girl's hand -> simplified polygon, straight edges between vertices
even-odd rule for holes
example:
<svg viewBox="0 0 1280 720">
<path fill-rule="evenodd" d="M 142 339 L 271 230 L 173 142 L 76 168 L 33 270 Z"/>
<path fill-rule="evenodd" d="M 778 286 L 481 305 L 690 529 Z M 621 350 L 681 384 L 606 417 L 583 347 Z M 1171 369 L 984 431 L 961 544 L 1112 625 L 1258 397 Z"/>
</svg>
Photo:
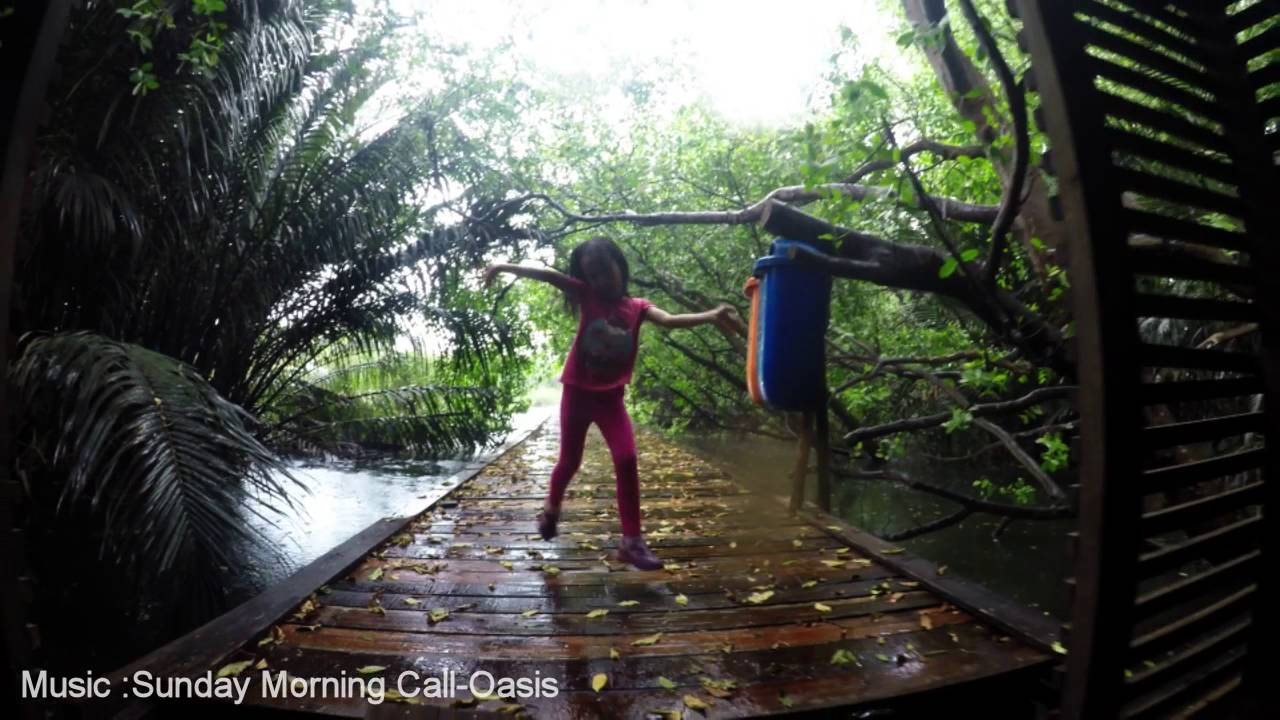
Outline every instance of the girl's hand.
<svg viewBox="0 0 1280 720">
<path fill-rule="evenodd" d="M 492 263 L 485 269 L 483 277 L 483 285 L 486 289 L 491 286 L 495 277 L 504 269 L 501 263 Z"/>
<path fill-rule="evenodd" d="M 714 310 L 714 322 L 723 330 L 727 332 L 741 334 L 742 322 L 735 308 L 730 305 L 725 303 L 720 303 Z"/>
</svg>

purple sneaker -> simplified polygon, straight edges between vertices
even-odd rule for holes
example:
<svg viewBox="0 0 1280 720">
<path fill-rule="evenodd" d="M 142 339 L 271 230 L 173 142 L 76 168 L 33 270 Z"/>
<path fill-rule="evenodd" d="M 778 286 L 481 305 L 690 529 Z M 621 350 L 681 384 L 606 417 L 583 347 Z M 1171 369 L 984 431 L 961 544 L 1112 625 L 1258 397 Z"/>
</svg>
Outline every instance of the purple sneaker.
<svg viewBox="0 0 1280 720">
<path fill-rule="evenodd" d="M 649 548 L 641 536 L 634 537 L 624 537 L 618 552 L 618 559 L 629 564 L 641 570 L 655 570 L 660 569 L 665 565 Z"/>
<path fill-rule="evenodd" d="M 551 512 L 544 508 L 537 516 L 537 524 L 538 530 L 542 538 L 547 542 L 557 536 L 557 527 L 559 516 L 559 511 Z"/>
</svg>

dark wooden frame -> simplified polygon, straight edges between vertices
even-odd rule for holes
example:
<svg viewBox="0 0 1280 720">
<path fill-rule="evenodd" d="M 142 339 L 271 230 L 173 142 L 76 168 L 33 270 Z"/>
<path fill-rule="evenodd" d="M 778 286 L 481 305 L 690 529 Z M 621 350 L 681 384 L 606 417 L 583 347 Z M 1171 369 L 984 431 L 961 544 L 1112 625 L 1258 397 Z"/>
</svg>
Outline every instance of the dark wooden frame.
<svg viewBox="0 0 1280 720">
<path fill-rule="evenodd" d="M 1275 591 L 1264 561 L 1275 554 L 1276 530 L 1266 511 L 1277 507 L 1275 446 L 1159 468 L 1157 450 L 1249 431 L 1277 436 L 1277 413 L 1222 416 L 1167 425 L 1151 425 L 1143 409 L 1155 404 L 1262 393 L 1268 406 L 1277 396 L 1276 291 L 1266 272 L 1280 267 L 1275 241 L 1280 219 L 1273 195 L 1277 176 L 1247 60 L 1277 41 L 1272 30 L 1241 46 L 1236 32 L 1280 12 L 1280 2 L 1265 0 L 1234 18 L 1227 16 L 1228 0 L 1119 0 L 1124 10 L 1087 0 L 1015 0 L 1043 109 L 1036 119 L 1050 139 L 1071 256 L 1081 423 L 1079 522 L 1073 545 L 1072 610 L 1061 705 L 1065 719 L 1160 714 L 1189 702 L 1198 708 L 1232 691 L 1231 665 L 1242 659 L 1239 650 L 1223 651 L 1241 641 L 1214 627 L 1221 615 L 1242 613 L 1250 633 L 1243 660 L 1243 687 L 1257 697 L 1271 695 L 1260 682 L 1263 660 L 1277 633 L 1270 611 Z M 1264 351 L 1261 359 L 1212 350 L 1142 344 L 1137 322 L 1142 316 L 1260 322 Z M 1198 82 L 1214 99 L 1193 98 L 1195 109 L 1221 121 L 1222 135 L 1102 92 L 1094 83 L 1098 72 L 1175 103 L 1187 101 L 1173 85 L 1085 54 L 1089 44 L 1099 44 L 1134 63 Z M 1176 581 L 1138 596 L 1141 574 L 1172 568 L 1214 546 L 1241 552 L 1250 549 L 1254 530 L 1261 539 L 1249 563 L 1237 558 L 1215 568 L 1246 585 L 1237 602 L 1203 600 Z M 1244 221 L 1245 233 L 1223 233 L 1196 223 L 1163 219 L 1122 207 L 1123 191 L 1229 209 Z M 1239 197 L 1202 197 L 1152 173 L 1118 169 L 1112 150 L 1133 151 L 1161 162 L 1206 171 L 1235 183 Z M 1253 288 L 1252 304 L 1137 294 L 1134 281 L 1141 275 L 1203 280 Z M 1128 235 L 1139 230 L 1174 239 L 1247 251 L 1249 260 L 1235 265 L 1184 259 L 1131 248 Z M 1198 157 L 1165 142 L 1134 143 L 1104 123 L 1107 114 L 1151 123 L 1167 136 L 1196 137 L 1228 155 L 1230 163 L 1206 168 Z M 1172 490 L 1243 471 L 1260 472 L 1264 481 L 1212 493 L 1165 511 L 1144 512 L 1144 496 L 1158 489 Z M 1191 533 L 1188 541 L 1154 552 L 1141 543 L 1164 530 L 1191 529 L 1195 522 L 1250 505 L 1262 505 L 1263 517 Z M 1153 383 L 1144 381 L 1143 367 L 1242 371 L 1247 377 Z M 1139 654 L 1156 643 L 1179 651 L 1150 669 L 1171 676 L 1152 684 L 1131 669 Z M 1172 50 L 1167 55 L 1099 31 L 1083 18 L 1095 16 Z M 1203 73 L 1171 58 L 1180 54 L 1206 66 Z M 1161 620 L 1160 611 L 1183 613 Z"/>
<path fill-rule="evenodd" d="M 5 41 L 0 49 L 0 65 L 4 70 L 6 82 L 0 94 L 0 139 L 4 143 L 0 179 L 0 374 L 0 468 L 0 614 L 10 676 L 5 685 L 12 683 L 16 693 L 18 672 L 33 667 L 40 640 L 37 627 L 29 613 L 34 591 L 33 582 L 27 571 L 22 529 L 17 524 L 24 490 L 10 472 L 12 461 L 11 407 L 8 398 L 8 375 L 13 347 L 10 324 L 11 295 L 19 218 L 37 128 L 43 114 L 47 85 L 54 71 L 57 52 L 73 0 L 47 0 L 40 9 L 36 3 L 18 3 L 12 15 L 0 21 L 0 36 Z M 22 708 L 27 717 L 38 717 L 39 709 L 32 702 Z"/>
</svg>

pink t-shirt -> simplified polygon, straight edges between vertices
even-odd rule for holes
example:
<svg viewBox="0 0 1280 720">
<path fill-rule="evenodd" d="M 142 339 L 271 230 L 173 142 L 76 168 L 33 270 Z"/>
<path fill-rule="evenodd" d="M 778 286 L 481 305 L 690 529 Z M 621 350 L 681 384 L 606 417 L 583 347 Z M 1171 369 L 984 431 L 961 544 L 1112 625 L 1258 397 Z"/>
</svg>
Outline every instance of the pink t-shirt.
<svg viewBox="0 0 1280 720">
<path fill-rule="evenodd" d="M 575 278 L 571 278 L 571 286 L 565 289 L 578 292 L 580 324 L 560 379 L 562 383 L 592 390 L 607 390 L 630 383 L 636 355 L 640 325 L 646 309 L 653 305 L 648 299 L 625 297 L 611 301 L 603 298 L 592 290 L 588 284 Z"/>
</svg>

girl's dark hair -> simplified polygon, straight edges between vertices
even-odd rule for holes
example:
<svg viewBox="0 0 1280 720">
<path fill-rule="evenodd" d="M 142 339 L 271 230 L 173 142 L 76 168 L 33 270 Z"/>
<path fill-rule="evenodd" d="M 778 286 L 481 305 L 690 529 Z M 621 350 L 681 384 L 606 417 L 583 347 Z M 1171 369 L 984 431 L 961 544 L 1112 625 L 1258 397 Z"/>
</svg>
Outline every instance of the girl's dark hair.
<svg viewBox="0 0 1280 720">
<path fill-rule="evenodd" d="M 623 297 L 628 297 L 629 266 L 626 258 L 620 247 L 607 237 L 601 236 L 595 236 L 575 247 L 570 254 L 568 275 L 586 282 L 586 277 L 582 267 L 582 262 L 588 253 L 601 253 L 608 259 L 618 266 L 621 277 L 621 292 Z M 576 293 L 565 293 L 565 299 L 567 308 L 571 314 L 577 316 L 580 301 Z"/>
</svg>

